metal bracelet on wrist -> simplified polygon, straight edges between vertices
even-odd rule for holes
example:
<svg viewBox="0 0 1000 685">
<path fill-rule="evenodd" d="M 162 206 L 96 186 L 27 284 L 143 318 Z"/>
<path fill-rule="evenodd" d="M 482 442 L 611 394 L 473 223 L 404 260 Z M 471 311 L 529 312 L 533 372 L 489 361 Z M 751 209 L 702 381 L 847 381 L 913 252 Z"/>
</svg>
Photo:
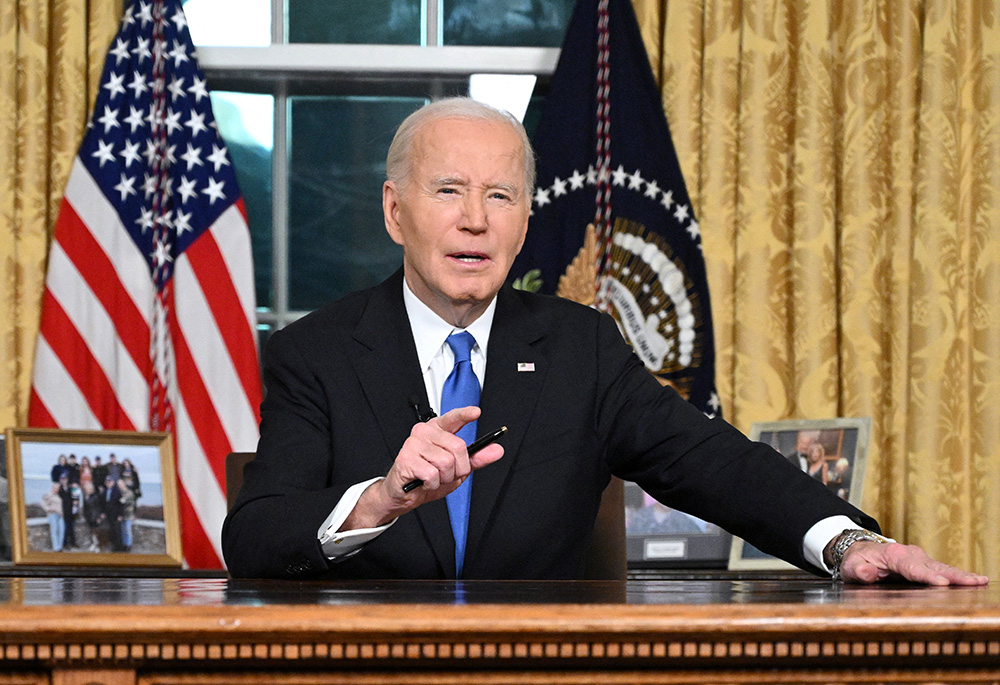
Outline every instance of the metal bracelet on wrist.
<svg viewBox="0 0 1000 685">
<path fill-rule="evenodd" d="M 832 548 L 831 552 L 833 572 L 833 579 L 836 581 L 842 581 L 841 567 L 844 556 L 849 548 L 857 542 L 864 541 L 870 541 L 885 544 L 893 541 L 872 531 L 864 529 L 846 529 L 836 539 Z"/>
</svg>

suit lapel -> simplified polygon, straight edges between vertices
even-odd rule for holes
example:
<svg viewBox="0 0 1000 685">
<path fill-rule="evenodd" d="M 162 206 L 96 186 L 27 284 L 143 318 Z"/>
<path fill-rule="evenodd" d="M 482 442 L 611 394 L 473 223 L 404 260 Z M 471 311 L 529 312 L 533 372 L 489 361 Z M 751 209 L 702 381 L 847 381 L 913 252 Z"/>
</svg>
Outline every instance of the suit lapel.
<svg viewBox="0 0 1000 685">
<path fill-rule="evenodd" d="M 395 275 L 373 290 L 371 298 L 355 329 L 354 338 L 360 344 L 353 358 L 354 367 L 366 398 L 378 423 L 387 448 L 388 460 L 382 467 L 387 472 L 400 447 L 409 435 L 417 416 L 414 401 L 422 408 L 428 407 L 425 388 L 408 319 L 402 299 L 402 272 L 398 271 Z M 455 575 L 454 543 L 444 499 L 422 505 L 414 512 L 433 550 L 446 574 Z"/>
<path fill-rule="evenodd" d="M 491 515 L 500 503 L 503 486 L 518 458 L 520 446 L 536 408 L 536 402 L 546 374 L 547 361 L 537 344 L 544 335 L 544 328 L 524 306 L 512 290 L 505 288 L 500 291 L 489 343 L 486 377 L 480 402 L 482 412 L 476 429 L 480 435 L 505 425 L 509 432 L 499 440 L 505 450 L 504 458 L 474 473 L 465 567 L 469 568 L 476 560 L 481 540 L 488 526 Z"/>
</svg>

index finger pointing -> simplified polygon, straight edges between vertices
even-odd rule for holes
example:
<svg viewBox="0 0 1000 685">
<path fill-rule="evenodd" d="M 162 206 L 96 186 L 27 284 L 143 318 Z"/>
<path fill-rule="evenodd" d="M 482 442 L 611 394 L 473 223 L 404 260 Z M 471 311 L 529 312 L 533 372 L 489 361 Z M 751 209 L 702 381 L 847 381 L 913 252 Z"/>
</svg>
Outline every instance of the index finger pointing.
<svg viewBox="0 0 1000 685">
<path fill-rule="evenodd" d="M 453 409 L 434 420 L 436 421 L 439 427 L 450 433 L 455 434 L 463 427 L 467 424 L 478 419 L 481 413 L 479 406 L 466 406 Z"/>
</svg>

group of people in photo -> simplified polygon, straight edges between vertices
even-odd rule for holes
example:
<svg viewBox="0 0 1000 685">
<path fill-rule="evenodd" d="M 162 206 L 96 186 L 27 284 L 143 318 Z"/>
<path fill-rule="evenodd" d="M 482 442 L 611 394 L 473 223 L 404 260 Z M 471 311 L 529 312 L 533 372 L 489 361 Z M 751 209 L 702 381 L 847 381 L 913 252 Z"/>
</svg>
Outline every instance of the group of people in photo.
<svg viewBox="0 0 1000 685">
<path fill-rule="evenodd" d="M 41 499 L 48 520 L 52 549 L 57 552 L 78 549 L 94 552 L 127 552 L 131 550 L 133 539 L 133 523 L 136 517 L 136 504 L 141 495 L 140 478 L 137 470 L 128 458 L 119 461 L 112 451 L 105 462 L 100 456 L 77 458 L 75 454 L 60 455 L 51 470 L 51 488 Z M 79 529 L 77 523 L 86 523 Z"/>
</svg>

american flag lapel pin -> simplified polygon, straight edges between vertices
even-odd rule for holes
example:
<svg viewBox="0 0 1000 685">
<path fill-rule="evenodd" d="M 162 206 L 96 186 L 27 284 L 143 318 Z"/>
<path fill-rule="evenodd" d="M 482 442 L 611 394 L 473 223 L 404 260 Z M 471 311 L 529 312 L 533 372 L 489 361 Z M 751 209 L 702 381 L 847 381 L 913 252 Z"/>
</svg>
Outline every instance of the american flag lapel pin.
<svg viewBox="0 0 1000 685">
<path fill-rule="evenodd" d="M 535 372 L 535 364 L 532 362 L 517 362 L 517 372 Z"/>
</svg>

